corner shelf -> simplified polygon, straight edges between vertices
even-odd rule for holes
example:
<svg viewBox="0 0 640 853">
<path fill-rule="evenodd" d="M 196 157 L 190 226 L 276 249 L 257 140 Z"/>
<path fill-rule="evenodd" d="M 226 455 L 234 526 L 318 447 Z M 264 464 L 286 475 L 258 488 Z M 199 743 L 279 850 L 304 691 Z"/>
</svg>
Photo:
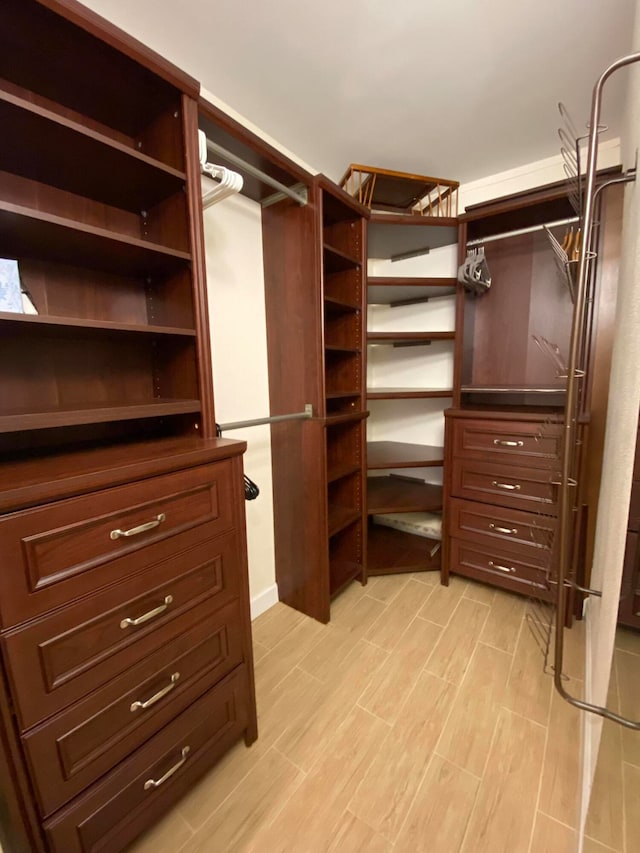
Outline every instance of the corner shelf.
<svg viewBox="0 0 640 853">
<path fill-rule="evenodd" d="M 368 400 L 397 399 L 433 399 L 437 398 L 446 399 L 453 397 L 452 389 L 411 388 L 368 388 L 366 395 Z"/>
<path fill-rule="evenodd" d="M 453 278 L 430 278 L 368 277 L 367 300 L 369 304 L 387 305 L 391 307 L 398 307 L 426 302 L 438 298 L 454 296 L 457 291 L 457 280 Z"/>
<path fill-rule="evenodd" d="M 367 443 L 367 466 L 369 470 L 408 467 L 438 467 L 443 465 L 444 457 L 444 448 L 432 446 L 406 443 L 393 441 L 375 441 Z"/>
<path fill-rule="evenodd" d="M 399 258 L 411 254 L 426 253 L 430 250 L 457 243 L 458 221 L 456 217 L 434 217 L 415 215 L 372 213 L 369 221 L 368 234 L 369 256 L 374 258 L 387 259 Z"/>
<path fill-rule="evenodd" d="M 371 332 L 367 333 L 367 343 L 375 345 L 390 345 L 398 347 L 403 346 L 419 346 L 428 345 L 435 341 L 450 340 L 455 340 L 455 331 L 444 331 L 442 332 Z"/>
<path fill-rule="evenodd" d="M 367 478 L 367 515 L 400 512 L 411 512 L 418 511 L 433 512 L 442 510 L 442 487 L 392 475 Z"/>
</svg>

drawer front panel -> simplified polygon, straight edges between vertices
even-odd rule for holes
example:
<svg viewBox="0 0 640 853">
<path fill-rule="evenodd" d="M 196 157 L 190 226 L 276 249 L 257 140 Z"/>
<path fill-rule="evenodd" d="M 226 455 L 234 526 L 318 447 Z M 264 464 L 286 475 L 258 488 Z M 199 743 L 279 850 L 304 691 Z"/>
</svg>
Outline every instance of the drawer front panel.
<svg viewBox="0 0 640 853">
<path fill-rule="evenodd" d="M 247 723 L 247 679 L 244 667 L 240 668 L 171 722 L 160 732 L 93 787 L 44 824 L 46 834 L 54 853 L 84 853 L 124 849 L 136 836 L 166 812 L 198 777 L 202 775 L 231 744 L 238 740 Z"/>
<path fill-rule="evenodd" d="M 113 581 L 135 571 L 151 559 L 150 552 L 177 553 L 183 546 L 176 535 L 199 528 L 211 537 L 233 527 L 232 469 L 230 460 L 226 461 L 179 472 L 8 516 L 0 520 L 0 546 L 3 557 L 3 569 L 0 579 L 0 605 L 4 627 L 9 627 L 104 586 Z"/>
<path fill-rule="evenodd" d="M 28 733 L 23 739 L 43 816 L 50 814 L 111 769 L 239 664 L 243 660 L 240 613 L 237 603 L 231 603 L 211 616 L 207 614 L 177 637 L 114 680 L 51 720 Z"/>
<path fill-rule="evenodd" d="M 16 708 L 23 729 L 30 726 L 86 695 L 180 633 L 192 617 L 188 609 L 204 600 L 208 611 L 213 612 L 236 596 L 238 588 L 237 550 L 235 536 L 227 536 L 198 546 L 155 567 L 153 571 L 79 602 L 25 627 L 4 634 L 3 644 L 11 682 L 17 699 Z"/>
<path fill-rule="evenodd" d="M 554 517 L 518 511 L 514 509 L 452 499 L 450 503 L 450 535 L 461 540 L 478 542 L 489 548 L 497 546 L 510 552 L 524 555 L 530 561 L 544 567 L 548 565 L 554 544 L 557 521 Z"/>
<path fill-rule="evenodd" d="M 545 586 L 545 573 L 540 567 L 521 558 L 516 558 L 497 548 L 489 549 L 473 543 L 466 543 L 451 539 L 451 571 L 496 586 L 527 594 L 534 594 L 542 599 L 552 600 L 552 595 Z"/>
<path fill-rule="evenodd" d="M 534 467 L 555 468 L 558 463 L 562 430 L 560 424 L 459 419 L 454 422 L 453 439 L 454 456 L 487 460 L 492 458 L 499 462 L 507 462 L 511 459 L 516 459 L 518 464 Z"/>
<path fill-rule="evenodd" d="M 528 468 L 512 465 L 500 465 L 490 462 L 454 459 L 453 465 L 452 492 L 456 497 L 551 514 L 556 513 L 558 487 L 551 482 L 555 477 L 551 472 L 543 469 Z"/>
</svg>

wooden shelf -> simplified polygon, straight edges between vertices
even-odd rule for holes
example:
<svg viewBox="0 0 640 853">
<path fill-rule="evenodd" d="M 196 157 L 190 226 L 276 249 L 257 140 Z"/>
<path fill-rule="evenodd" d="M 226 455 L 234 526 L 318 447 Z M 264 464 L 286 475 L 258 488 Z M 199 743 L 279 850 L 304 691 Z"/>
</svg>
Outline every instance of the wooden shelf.
<svg viewBox="0 0 640 853">
<path fill-rule="evenodd" d="M 367 498 L 368 506 L 367 511 L 369 515 L 382 513 L 424 511 L 428 512 L 439 511 L 442 507 L 442 487 L 399 477 L 392 476 L 368 477 L 367 482 Z"/>
<path fill-rule="evenodd" d="M 456 243 L 458 238 L 458 220 L 454 217 L 433 217 L 414 215 L 372 213 L 368 225 L 368 253 L 371 258 L 387 259 L 437 248 Z"/>
<path fill-rule="evenodd" d="M 324 395 L 327 400 L 333 400 L 346 399 L 351 398 L 360 397 L 360 392 L 356 390 L 351 391 L 329 392 Z"/>
<path fill-rule="evenodd" d="M 327 474 L 327 479 L 328 483 L 334 482 L 345 477 L 360 471 L 360 465 L 356 463 L 342 463 L 328 469 Z"/>
<path fill-rule="evenodd" d="M 369 344 L 382 345 L 390 345 L 398 347 L 403 346 L 419 346 L 428 345 L 434 341 L 451 340 L 455 339 L 455 332 L 451 331 L 445 331 L 441 332 L 371 332 L 367 333 L 367 341 Z"/>
<path fill-rule="evenodd" d="M 436 541 L 378 524 L 369 524 L 368 533 L 368 552 L 367 569 L 370 576 L 384 574 L 425 571 L 440 571 L 441 555 L 439 550 L 432 558 L 430 551 Z"/>
<path fill-rule="evenodd" d="M 369 411 L 359 411 L 357 412 L 353 412 L 337 414 L 328 416 L 323 419 L 324 426 L 328 428 L 362 420 L 369 416 Z"/>
<path fill-rule="evenodd" d="M 362 574 L 362 565 L 354 562 L 342 560 L 330 560 L 330 595 L 333 596 L 340 592 L 347 584 Z"/>
<path fill-rule="evenodd" d="M 456 285 L 458 281 L 454 278 L 406 278 L 368 277 L 367 300 L 368 304 L 382 304 L 397 307 L 425 302 L 435 298 L 454 296 L 457 290 Z"/>
<path fill-rule="evenodd" d="M 24 410 L 0 414 L 0 433 L 14 432 L 28 430 L 142 419 L 200 412 L 201 406 L 200 401 L 193 399 L 181 400 L 157 398 L 158 399 L 135 402 L 116 402 L 105 405 L 88 404 L 84 406 L 77 405 L 61 406 L 48 411 Z"/>
<path fill-rule="evenodd" d="M 346 346 L 330 344 L 325 344 L 324 348 L 326 353 L 334 353 L 357 354 L 361 352 L 361 348 L 357 347 Z"/>
<path fill-rule="evenodd" d="M 76 338 L 81 330 L 86 329 L 92 336 L 94 332 L 179 336 L 192 337 L 197 336 L 195 330 L 186 328 L 139 324 L 132 324 L 63 317 L 55 317 L 47 315 L 31 315 L 6 312 L 0 312 L 0 328 L 7 332 L 25 331 L 33 333 L 41 329 L 61 335 L 70 335 Z"/>
<path fill-rule="evenodd" d="M 326 243 L 323 244 L 324 254 L 324 262 L 325 272 L 339 272 L 362 266 L 361 265 L 360 259 L 347 253 L 338 250 Z"/>
<path fill-rule="evenodd" d="M 172 168 L 128 146 L 52 111 L 0 89 L 0 126 L 12 129 L 0 137 L 0 170 L 16 173 L 33 180 L 54 186 L 111 205 L 137 213 L 152 207 L 162 200 L 181 191 L 186 181 L 185 173 Z M 25 157 L 23 139 L 29 139 L 29 156 Z"/>
<path fill-rule="evenodd" d="M 396 399 L 418 399 L 439 398 L 445 399 L 453 397 L 453 391 L 449 389 L 415 388 L 369 388 L 366 393 L 367 400 Z"/>
<path fill-rule="evenodd" d="M 53 261 L 112 272 L 140 275 L 170 272 L 184 265 L 191 257 L 189 253 L 172 249 L 153 243 L 84 224 L 80 222 L 0 200 L 0 253 L 7 257 L 36 257 L 40 260 Z"/>
<path fill-rule="evenodd" d="M 390 441 L 367 442 L 367 469 L 384 469 L 389 468 L 442 466 L 444 461 L 444 447 L 439 447 Z"/>
<path fill-rule="evenodd" d="M 328 508 L 328 536 L 331 537 L 352 524 L 361 518 L 361 512 L 357 509 L 343 507 L 330 504 Z"/>
<path fill-rule="evenodd" d="M 324 295 L 324 305 L 327 313 L 333 313 L 337 314 L 352 313 L 356 312 L 360 310 L 360 306 L 349 301 L 330 296 Z"/>
</svg>

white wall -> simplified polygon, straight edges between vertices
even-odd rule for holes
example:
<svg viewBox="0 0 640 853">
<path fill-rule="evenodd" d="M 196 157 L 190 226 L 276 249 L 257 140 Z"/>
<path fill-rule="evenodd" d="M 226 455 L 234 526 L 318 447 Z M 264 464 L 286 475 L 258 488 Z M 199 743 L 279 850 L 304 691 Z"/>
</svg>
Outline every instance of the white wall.
<svg viewBox="0 0 640 853">
<path fill-rule="evenodd" d="M 216 420 L 221 423 L 262 417 L 269 414 L 269 402 L 261 224 L 261 210 L 259 205 L 241 196 L 235 196 L 207 209 L 204 214 L 207 279 L 212 347 Z M 269 426 L 259 426 L 225 433 L 225 437 L 246 440 L 248 444 L 244 460 L 245 472 L 260 487 L 260 497 L 246 503 L 250 592 L 254 617 L 277 601 L 275 575 L 270 430 Z"/>
</svg>

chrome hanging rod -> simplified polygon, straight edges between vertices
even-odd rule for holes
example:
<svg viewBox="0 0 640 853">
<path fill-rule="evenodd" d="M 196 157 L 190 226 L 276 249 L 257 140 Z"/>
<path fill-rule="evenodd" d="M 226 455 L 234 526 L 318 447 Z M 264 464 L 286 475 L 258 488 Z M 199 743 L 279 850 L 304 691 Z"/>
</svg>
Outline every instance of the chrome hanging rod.
<svg viewBox="0 0 640 853">
<path fill-rule="evenodd" d="M 544 228 L 552 228 L 574 224 L 580 221 L 579 217 L 576 216 L 560 220 L 528 227 L 483 238 L 472 239 L 466 243 L 466 247 L 471 247 L 526 234 L 544 230 Z"/>
<path fill-rule="evenodd" d="M 255 426 L 294 420 L 301 420 L 308 419 L 313 417 L 313 409 L 312 404 L 305 404 L 305 408 L 303 412 L 282 415 L 270 416 L 262 418 L 232 422 L 224 424 L 217 424 L 217 430 L 221 432 Z"/>
<path fill-rule="evenodd" d="M 563 429 L 562 452 L 562 468 L 560 480 L 558 518 L 559 540 L 557 574 L 558 594 L 556 600 L 554 667 L 554 685 L 559 694 L 571 705 L 617 723 L 632 730 L 640 731 L 640 720 L 627 718 L 603 706 L 599 706 L 572 695 L 565 688 L 562 678 L 564 651 L 564 624 L 567 596 L 567 579 L 572 543 L 571 534 L 572 500 L 570 496 L 573 470 L 573 449 L 578 418 L 579 394 L 579 380 L 583 374 L 578 368 L 582 330 L 588 292 L 588 283 L 591 264 L 596 254 L 590 250 L 594 228 L 594 204 L 600 116 L 604 84 L 611 75 L 620 69 L 640 61 L 640 51 L 622 57 L 613 62 L 601 75 L 593 88 L 589 128 L 587 164 L 585 179 L 583 219 L 584 223 L 582 244 L 585 249 L 580 254 L 575 292 L 574 316 L 571 334 L 567 375 L 567 396 Z"/>
<path fill-rule="evenodd" d="M 294 200 L 303 207 L 308 204 L 306 189 L 301 191 L 296 191 L 286 186 L 262 171 L 226 149 L 222 146 L 214 142 L 207 138 L 207 150 L 214 155 L 218 154 L 248 174 L 254 177 L 286 196 Z"/>
</svg>

